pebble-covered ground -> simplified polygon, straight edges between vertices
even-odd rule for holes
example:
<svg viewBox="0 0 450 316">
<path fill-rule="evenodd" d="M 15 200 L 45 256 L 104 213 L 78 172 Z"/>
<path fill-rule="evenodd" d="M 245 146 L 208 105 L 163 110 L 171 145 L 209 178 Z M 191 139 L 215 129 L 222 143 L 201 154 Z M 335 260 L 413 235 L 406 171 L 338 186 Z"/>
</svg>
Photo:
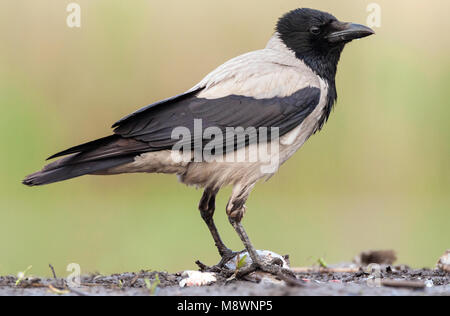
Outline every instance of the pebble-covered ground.
<svg viewBox="0 0 450 316">
<path fill-rule="evenodd" d="M 144 271 L 137 273 L 125 273 L 106 276 L 100 275 L 81 276 L 81 287 L 69 289 L 63 279 L 48 278 L 26 277 L 18 281 L 18 277 L 10 276 L 0 277 L 0 295 L 76 295 L 80 296 L 101 295 L 153 295 L 157 296 L 172 295 L 224 295 L 228 296 L 245 295 L 345 295 L 349 296 L 360 295 L 416 295 L 420 296 L 433 295 L 441 295 L 450 296 L 450 273 L 437 269 L 426 269 L 414 270 L 402 265 L 396 267 L 385 265 L 375 274 L 361 268 L 356 271 L 346 272 L 336 269 L 326 269 L 312 268 L 306 271 L 296 273 L 297 278 L 305 284 L 301 286 L 290 286 L 272 277 L 265 277 L 260 281 L 228 280 L 218 275 L 215 282 L 209 285 L 197 287 L 181 287 L 180 282 L 187 277 L 181 273 L 170 274 L 166 272 Z"/>
</svg>

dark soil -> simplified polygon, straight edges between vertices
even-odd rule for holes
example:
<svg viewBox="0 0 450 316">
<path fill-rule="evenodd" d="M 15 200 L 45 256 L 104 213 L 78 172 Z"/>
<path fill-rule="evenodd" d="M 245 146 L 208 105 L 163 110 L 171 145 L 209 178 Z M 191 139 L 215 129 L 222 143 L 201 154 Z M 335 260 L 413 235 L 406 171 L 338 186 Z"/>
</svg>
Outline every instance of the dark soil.
<svg viewBox="0 0 450 316">
<path fill-rule="evenodd" d="M 0 295 L 88 295 L 154 295 L 158 296 L 171 295 L 224 295 L 229 296 L 244 295 L 344 295 L 348 296 L 361 295 L 416 295 L 420 296 L 433 295 L 441 295 L 450 296 L 450 273 L 440 270 L 421 269 L 417 270 L 411 269 L 405 266 L 397 266 L 383 265 L 377 279 L 366 270 L 361 268 L 355 272 L 336 272 L 332 269 L 311 268 L 311 271 L 296 273 L 298 279 L 304 280 L 304 286 L 289 286 L 280 281 L 272 282 L 265 280 L 258 283 L 249 281 L 237 280 L 228 281 L 219 275 L 217 282 L 209 286 L 180 288 L 179 283 L 182 279 L 181 273 L 170 274 L 166 272 L 144 271 L 137 273 L 125 273 L 106 276 L 100 275 L 82 276 L 81 281 L 81 287 L 74 289 L 67 289 L 64 279 L 46 279 L 31 277 L 26 278 L 17 284 L 17 278 L 12 276 L 0 277 Z"/>
</svg>

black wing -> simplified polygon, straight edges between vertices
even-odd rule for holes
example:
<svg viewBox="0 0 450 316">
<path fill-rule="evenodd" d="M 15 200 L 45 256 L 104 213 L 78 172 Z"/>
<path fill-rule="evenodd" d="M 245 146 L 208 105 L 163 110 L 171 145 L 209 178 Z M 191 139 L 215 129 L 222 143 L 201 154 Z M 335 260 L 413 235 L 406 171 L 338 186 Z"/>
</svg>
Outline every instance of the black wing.
<svg viewBox="0 0 450 316">
<path fill-rule="evenodd" d="M 252 127 L 258 129 L 262 127 L 270 128 L 275 127 L 279 128 L 279 136 L 283 135 L 299 125 L 315 108 L 319 102 L 320 96 L 320 89 L 315 87 L 306 87 L 287 97 L 277 97 L 265 99 L 258 99 L 244 96 L 232 95 L 215 99 L 196 98 L 196 91 L 169 99 L 165 102 L 153 104 L 126 117 L 113 125 L 115 134 L 125 138 L 131 138 L 141 142 L 145 142 L 148 146 L 148 151 L 155 151 L 169 149 L 180 140 L 172 138 L 172 131 L 177 127 L 185 127 L 190 130 L 192 137 L 191 142 L 194 143 L 194 119 L 201 119 L 203 130 L 209 127 L 218 127 L 225 133 L 226 127 L 241 127 L 245 128 Z"/>
</svg>

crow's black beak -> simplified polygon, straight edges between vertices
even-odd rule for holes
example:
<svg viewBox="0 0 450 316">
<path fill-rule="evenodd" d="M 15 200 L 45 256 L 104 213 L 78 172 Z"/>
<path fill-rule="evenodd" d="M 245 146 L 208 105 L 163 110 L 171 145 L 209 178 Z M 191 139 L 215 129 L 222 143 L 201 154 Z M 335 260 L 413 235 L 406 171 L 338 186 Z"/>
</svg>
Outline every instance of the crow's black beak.
<svg viewBox="0 0 450 316">
<path fill-rule="evenodd" d="M 348 42 L 352 40 L 369 36 L 376 33 L 370 28 L 366 26 L 358 24 L 350 23 L 334 22 L 332 26 L 335 30 L 326 36 L 327 40 L 332 43 L 343 42 Z"/>
</svg>

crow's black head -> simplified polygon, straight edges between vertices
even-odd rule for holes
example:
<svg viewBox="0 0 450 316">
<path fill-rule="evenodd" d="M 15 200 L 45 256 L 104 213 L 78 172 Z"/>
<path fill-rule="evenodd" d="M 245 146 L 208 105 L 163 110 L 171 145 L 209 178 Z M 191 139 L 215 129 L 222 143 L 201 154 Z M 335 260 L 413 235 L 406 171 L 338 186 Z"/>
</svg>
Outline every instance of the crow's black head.
<svg viewBox="0 0 450 316">
<path fill-rule="evenodd" d="M 287 47 L 294 51 L 297 57 L 306 63 L 321 76 L 330 79 L 334 79 L 337 65 L 341 53 L 345 45 L 355 39 L 365 37 L 374 34 L 373 30 L 363 25 L 340 22 L 332 15 L 328 13 L 311 9 L 303 8 L 290 11 L 279 19 L 276 29 L 281 39 Z"/>
</svg>

